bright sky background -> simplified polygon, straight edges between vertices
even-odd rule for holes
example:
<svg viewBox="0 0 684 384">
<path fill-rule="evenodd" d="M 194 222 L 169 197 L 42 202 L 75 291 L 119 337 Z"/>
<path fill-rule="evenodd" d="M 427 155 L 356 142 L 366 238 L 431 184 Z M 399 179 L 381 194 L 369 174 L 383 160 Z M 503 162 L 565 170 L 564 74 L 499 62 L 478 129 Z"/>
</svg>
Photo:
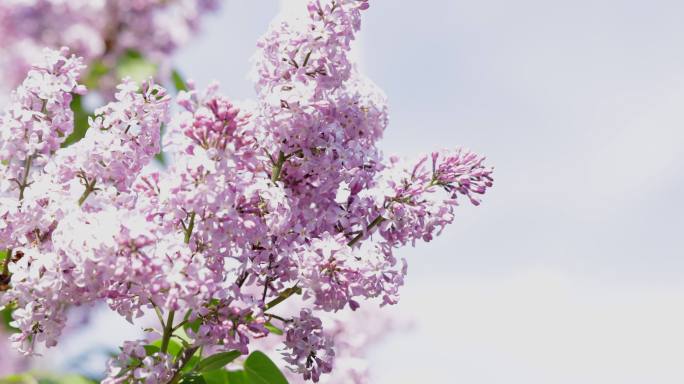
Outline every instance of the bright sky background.
<svg viewBox="0 0 684 384">
<path fill-rule="evenodd" d="M 409 275 L 402 302 L 392 312 L 417 319 L 414 332 L 394 336 L 373 352 L 374 383 L 469 383 L 573 384 L 684 383 L 684 262 L 682 245 L 684 174 L 684 40 L 684 3 L 677 1 L 578 0 L 574 1 L 438 0 L 409 1 L 373 0 L 364 20 L 362 36 L 356 48 L 362 70 L 383 88 L 390 99 L 391 123 L 382 145 L 386 152 L 411 156 L 437 148 L 463 145 L 486 155 L 496 167 L 496 185 L 480 208 L 463 207 L 457 222 L 439 240 L 400 252 L 409 259 Z M 278 10 L 278 1 L 231 1 L 221 15 L 208 23 L 204 36 L 177 59 L 184 71 L 203 85 L 215 77 L 229 95 L 250 97 L 252 85 L 244 79 L 254 42 Z M 297 7 L 300 1 L 282 0 L 284 8 Z"/>
<path fill-rule="evenodd" d="M 684 382 L 684 260 L 682 253 L 684 170 L 682 156 L 684 145 L 684 2 L 607 0 L 544 1 L 540 0 L 418 1 L 372 0 L 356 50 L 362 70 L 385 90 L 391 103 L 391 123 L 382 145 L 385 152 L 411 156 L 438 148 L 462 145 L 485 155 L 496 168 L 496 185 L 480 208 L 462 207 L 457 222 L 436 241 L 399 252 L 409 260 L 409 275 L 402 302 L 391 312 L 400 318 L 415 318 L 415 331 L 396 335 L 372 352 L 373 383 L 389 383 L 659 384 Z M 251 97 L 252 89 L 246 77 L 255 42 L 281 7 L 289 8 L 302 3 L 297 0 L 229 0 L 222 13 L 207 22 L 204 35 L 178 57 L 178 66 L 201 85 L 219 79 L 226 94 L 238 98 Z"/>
</svg>

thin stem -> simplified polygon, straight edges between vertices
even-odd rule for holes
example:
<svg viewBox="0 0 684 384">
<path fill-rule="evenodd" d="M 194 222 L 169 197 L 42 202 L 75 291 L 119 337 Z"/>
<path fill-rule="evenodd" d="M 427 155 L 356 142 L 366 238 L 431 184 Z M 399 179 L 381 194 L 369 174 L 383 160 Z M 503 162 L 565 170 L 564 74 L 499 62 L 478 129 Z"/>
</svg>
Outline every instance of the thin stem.
<svg viewBox="0 0 684 384">
<path fill-rule="evenodd" d="M 173 323 L 175 315 L 175 310 L 170 310 L 164 328 L 162 339 L 161 351 L 163 354 L 167 352 L 170 339 L 176 331 L 188 321 L 185 319 L 175 327 Z M 199 347 L 191 347 L 182 351 L 178 366 L 172 380 L 168 383 L 177 383 L 180 378 L 181 371 Z M 184 224 L 185 236 L 184 240 L 185 244 L 189 244 L 195 223 L 195 212 L 190 213 L 190 222 L 186 227 Z"/>
<path fill-rule="evenodd" d="M 363 239 L 365 233 L 366 233 L 372 229 L 386 220 L 385 218 L 379 215 L 367 226 L 366 230 L 359 233 L 346 244 L 351 247 L 352 247 L 358 243 L 359 241 Z M 436 185 L 439 185 L 439 182 L 437 178 L 433 176 L 432 180 L 428 184 L 425 188 L 430 188 Z"/>
<path fill-rule="evenodd" d="M 184 240 L 185 244 L 189 244 L 194 227 L 195 223 L 195 216 L 197 215 L 193 211 L 190 215 L 190 221 L 187 227 L 186 226 L 185 236 Z"/>
<path fill-rule="evenodd" d="M 175 326 L 173 327 L 172 332 L 176 333 L 174 332 L 176 331 L 182 327 L 189 322 L 186 321 L 188 320 L 185 320 L 179 323 Z"/>
<path fill-rule="evenodd" d="M 352 247 L 356 244 L 363 238 L 365 233 L 371 230 L 375 227 L 381 223 L 386 220 L 385 218 L 380 215 L 379 215 L 368 225 L 365 232 L 362 232 L 355 236 L 352 240 L 347 243 L 348 246 Z"/>
<path fill-rule="evenodd" d="M 170 339 L 173 333 L 173 324 L 175 313 L 172 309 L 169 313 L 165 324 L 162 339 L 161 350 L 162 354 L 167 352 Z"/>
<path fill-rule="evenodd" d="M 302 65 L 303 67 L 307 65 L 309 60 L 312 53 L 312 50 L 310 50 L 305 57 L 305 58 Z"/>
<path fill-rule="evenodd" d="M 295 294 L 301 294 L 301 288 L 296 285 L 292 287 L 285 289 L 279 296 L 272 300 L 267 304 L 265 305 L 264 310 L 269 310 L 290 297 Z"/>
<path fill-rule="evenodd" d="M 153 307 L 163 329 L 166 327 L 165 322 L 163 318 L 163 315 L 159 307 L 150 299 L 151 304 L 152 302 Z"/>
<path fill-rule="evenodd" d="M 81 196 L 78 201 L 78 205 L 81 206 L 95 189 L 96 180 L 93 180 L 93 182 L 89 184 L 86 180 L 85 186 L 85 190 Z"/>
<path fill-rule="evenodd" d="M 284 152 L 280 151 L 279 154 L 278 158 L 274 165 L 273 164 L 273 169 L 271 177 L 271 182 L 275 183 L 280 179 L 282 171 L 283 166 L 286 160 L 286 156 L 285 156 Z"/>
<path fill-rule="evenodd" d="M 21 183 L 19 185 L 19 201 L 20 205 L 23 202 L 25 189 L 27 188 L 28 184 L 28 179 L 30 172 L 31 164 L 32 166 L 33 155 L 31 155 L 26 158 L 24 165 L 24 171 Z M 2 270 L 2 274 L 0 276 L 2 281 L 6 280 L 9 282 L 10 277 L 9 268 L 9 264 L 12 258 L 13 250 L 8 248 L 5 260 L 3 260 Z"/>
<path fill-rule="evenodd" d="M 270 283 L 270 277 L 266 277 L 264 284 L 264 288 L 262 296 L 262 302 L 266 303 L 265 302 L 267 295 L 268 291 L 268 287 Z"/>
<path fill-rule="evenodd" d="M 181 378 L 181 373 L 183 369 L 188 363 L 197 350 L 201 348 L 197 346 L 193 346 L 195 347 L 190 347 L 182 352 L 177 362 L 175 372 L 173 378 L 169 382 L 169 384 L 177 384 Z"/>
<path fill-rule="evenodd" d="M 289 323 L 293 321 L 291 319 L 287 319 L 277 315 L 269 313 L 264 313 L 264 315 L 269 317 L 270 318 L 274 318 L 279 320 L 285 323 Z"/>
<path fill-rule="evenodd" d="M 2 273 L 0 276 L 0 286 L 4 284 L 5 284 L 5 280 L 7 280 L 6 284 L 9 284 L 9 279 L 10 275 L 9 270 L 9 263 L 12 257 L 13 251 L 12 249 L 8 249 L 6 254 L 6 258 L 4 259 L 2 269 Z"/>
<path fill-rule="evenodd" d="M 268 291 L 269 285 L 271 281 L 271 279 L 267 274 L 264 284 L 264 288 L 262 298 L 262 302 L 265 303 Z M 272 264 L 272 260 L 269 260 L 268 268 L 267 269 L 267 273 L 270 273 L 270 271 Z"/>
<path fill-rule="evenodd" d="M 249 272 L 245 271 L 237 278 L 236 283 L 240 289 L 244 284 L 249 275 Z"/>
<path fill-rule="evenodd" d="M 32 154 L 26 158 L 24 166 L 24 170 L 23 179 L 19 187 L 19 202 L 23 201 L 24 196 L 24 192 L 26 188 L 28 185 L 28 178 L 33 158 Z"/>
</svg>

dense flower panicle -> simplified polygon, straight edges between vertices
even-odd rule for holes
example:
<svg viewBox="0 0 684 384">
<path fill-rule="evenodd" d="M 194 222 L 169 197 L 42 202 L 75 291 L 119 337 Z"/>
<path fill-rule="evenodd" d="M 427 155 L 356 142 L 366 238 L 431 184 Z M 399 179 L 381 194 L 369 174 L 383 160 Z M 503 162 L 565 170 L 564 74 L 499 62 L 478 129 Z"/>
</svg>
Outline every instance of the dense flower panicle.
<svg viewBox="0 0 684 384">
<path fill-rule="evenodd" d="M 361 11 L 368 8 L 368 1 L 346 0 L 336 1 L 309 1 L 308 6 L 308 20 L 284 21 L 274 27 L 258 43 L 259 50 L 255 71 L 258 78 L 257 91 L 262 93 L 300 91 L 318 92 L 338 87 L 351 76 L 352 65 L 347 55 L 352 41 L 360 27 Z"/>
<path fill-rule="evenodd" d="M 89 128 L 84 139 L 60 152 L 54 162 L 55 169 L 50 171 L 56 174 L 59 182 L 67 182 L 76 178 L 86 185 L 113 186 L 119 191 L 127 191 L 135 178 L 142 169 L 160 150 L 160 135 L 161 127 L 168 122 L 169 98 L 163 88 L 150 82 L 143 83 L 140 90 L 138 83 L 128 80 L 119 85 L 114 101 L 95 111 L 95 117 L 89 119 Z"/>
<path fill-rule="evenodd" d="M 59 51 L 45 51 L 43 60 L 32 68 L 21 86 L 12 93 L 11 100 L 0 117 L 0 202 L 0 248 L 10 248 L 19 243 L 24 236 L 23 228 L 31 223 L 18 208 L 27 190 L 34 182 L 49 159 L 73 129 L 73 113 L 69 107 L 73 93 L 81 93 L 86 90 L 76 82 L 83 68 L 81 59 L 69 54 L 67 48 Z"/>
<path fill-rule="evenodd" d="M 23 183 L 23 175 L 28 167 L 34 171 L 28 174 L 29 179 L 60 146 L 73 129 L 73 113 L 69 107 L 73 93 L 82 93 L 85 89 L 77 84 L 77 80 L 84 67 L 80 58 L 69 56 L 67 48 L 60 51 L 46 51 L 42 63 L 32 68 L 21 86 L 12 93 L 11 101 L 0 117 L 0 159 L 3 163 L 3 174 L 2 189 L 4 194 L 11 190 L 17 194 Z M 25 166 L 30 160 L 30 167 Z"/>
<path fill-rule="evenodd" d="M 384 240 L 381 244 L 388 252 L 392 248 L 410 243 L 415 244 L 416 240 L 430 241 L 454 220 L 454 209 L 458 205 L 457 199 L 459 195 L 467 197 L 472 204 L 479 205 L 478 195 L 484 194 L 493 184 L 492 174 L 493 170 L 483 165 L 484 159 L 471 152 L 460 150 L 436 152 L 422 157 L 413 165 L 406 164 L 398 159 L 393 159 L 391 164 L 379 175 L 377 186 L 364 192 L 352 210 L 366 212 L 369 217 L 376 217 L 373 226 L 379 228 L 379 234 Z"/>
<path fill-rule="evenodd" d="M 319 318 L 312 315 L 310 310 L 305 309 L 301 311 L 299 316 L 293 318 L 287 329 L 284 344 L 287 349 L 284 353 L 284 357 L 285 361 L 291 364 L 293 371 L 302 374 L 305 380 L 311 380 L 318 382 L 322 373 L 328 373 L 332 371 L 335 354 L 332 339 L 323 333 L 322 322 Z"/>
<path fill-rule="evenodd" d="M 238 350 L 244 354 L 249 352 L 248 344 L 253 339 L 266 337 L 269 333 L 265 325 L 266 321 L 255 300 L 252 304 L 235 300 L 224 300 L 214 304 L 203 307 L 191 318 L 195 320 L 201 320 L 201 324 L 196 332 L 190 330 L 190 334 L 194 339 L 196 345 L 204 346 L 210 350 L 221 351 Z"/>
<path fill-rule="evenodd" d="M 192 83 L 175 98 L 179 108 L 171 109 L 171 97 L 158 85 L 125 80 L 118 86 L 112 102 L 96 110 L 84 139 L 66 148 L 59 147 L 73 127 L 69 94 L 82 91 L 75 81 L 82 61 L 66 57 L 66 51 L 48 54 L 48 64 L 32 70 L 0 121 L 0 155 L 5 178 L 0 185 L 0 246 L 12 248 L 0 285 L 0 305 L 16 304 L 13 325 L 20 330 L 11 338 L 16 349 L 34 354 L 38 345 L 55 346 L 63 332 L 69 307 L 102 302 L 132 323 L 148 312 L 168 316 L 160 333 L 165 338 L 182 321 L 187 327 L 187 349 L 209 353 L 232 350 L 249 353 L 255 340 L 273 337 L 274 322 L 284 328 L 285 360 L 302 379 L 317 381 L 334 367 L 333 335 L 352 360 L 357 354 L 339 324 L 325 330 L 321 317 L 366 310 L 370 298 L 382 306 L 397 303 L 407 269 L 406 261 L 394 256 L 395 248 L 421 240 L 429 241 L 453 220 L 457 201 L 465 197 L 475 205 L 492 184 L 492 171 L 479 156 L 463 150 L 436 152 L 406 166 L 393 157 L 386 161 L 376 146 L 388 123 L 388 108 L 383 92 L 357 72 L 347 54 L 369 2 L 362 0 L 311 0 L 305 23 L 280 22 L 260 42 L 255 64 L 257 101 L 237 102 L 222 96 L 216 84 L 201 92 Z M 147 354 L 140 342 L 125 342 L 121 355 L 109 362 L 106 383 L 167 383 L 177 370 L 166 350 Z M 164 5 L 159 0 L 119 0 L 116 5 L 141 12 Z M 162 170 L 150 162 L 161 149 L 170 161 Z M 350 370 L 350 381 L 363 382 L 365 372 Z M 289 299 L 292 316 L 276 305 Z M 168 4 L 209 4 L 213 2 L 180 0 Z M 55 0 L 36 0 L 36 4 L 52 7 Z M 0 18 L 13 17 L 0 5 Z M 166 130 L 162 144 L 160 134 L 163 126 Z"/>
<path fill-rule="evenodd" d="M 438 164 L 438 159 L 439 153 L 433 153 L 432 157 L 434 178 L 436 179 L 436 183 L 452 193 L 452 197 L 456 198 L 459 194 L 468 197 L 472 204 L 479 205 L 480 201 L 474 194 L 483 195 L 487 189 L 493 187 L 493 179 L 492 177 L 493 169 L 485 167 L 483 163 L 485 159 L 471 152 L 462 152 L 460 150 L 454 153 L 446 153 L 446 159 L 442 162 Z"/>
<path fill-rule="evenodd" d="M 88 63 L 97 62 L 107 67 L 113 67 L 120 56 L 127 51 L 143 52 L 156 62 L 165 65 L 168 57 L 179 46 L 184 45 L 199 27 L 199 20 L 204 13 L 216 10 L 221 0 L 35 0 L 21 1 L 9 0 L 0 3 L 0 84 L 4 88 L 15 86 L 23 77 L 30 64 L 39 58 L 43 46 L 55 48 L 68 46 Z M 103 86 L 115 85 L 115 78 L 111 76 L 102 81 Z"/>
<path fill-rule="evenodd" d="M 388 122 L 386 101 L 382 92 L 369 81 L 354 71 L 348 56 L 351 42 L 360 27 L 361 12 L 368 7 L 367 1 L 343 1 L 309 2 L 308 18 L 302 22 L 274 24 L 272 29 L 260 42 L 255 67 L 257 90 L 260 97 L 255 119 L 259 129 L 260 143 L 270 157 L 272 178 L 283 183 L 291 198 L 293 207 L 297 207 L 300 212 L 293 227 L 313 235 L 338 232 L 340 225 L 349 226 L 350 217 L 344 211 L 345 201 L 340 201 L 340 192 L 348 194 L 348 199 L 353 199 L 358 192 L 371 184 L 374 173 L 382 168 L 382 158 L 375 144 L 382 134 Z"/>
<path fill-rule="evenodd" d="M 320 376 L 320 382 L 327 384 L 345 384 L 352 383 L 357 384 L 372 383 L 373 373 L 367 358 L 370 347 L 378 344 L 393 333 L 410 328 L 410 321 L 399 312 L 390 313 L 384 308 L 376 306 L 364 306 L 355 311 L 325 312 L 316 313 L 321 319 L 325 337 L 333 342 L 334 349 L 333 375 Z M 255 347 L 271 356 L 278 355 L 285 357 L 291 355 L 292 350 L 284 349 L 282 343 L 287 334 L 281 336 L 275 335 L 254 341 Z M 283 359 L 284 373 L 290 383 L 295 384 L 309 382 L 295 369 L 287 369 L 288 363 Z M 294 302 L 285 303 L 279 310 L 288 313 L 293 312 L 299 314 L 300 303 Z"/>
<path fill-rule="evenodd" d="M 14 232 L 20 243 L 14 250 L 14 256 L 23 255 L 18 261 L 10 266 L 13 289 L 1 298 L 4 303 L 15 302 L 19 308 L 14 312 L 15 325 L 21 332 L 12 336 L 13 343 L 24 353 L 33 353 L 35 344 L 43 342 L 48 346 L 55 345 L 66 320 L 65 310 L 69 307 L 107 298 L 112 307 L 128 318 L 141 315 L 140 307 L 147 304 L 149 293 L 140 289 L 137 282 L 156 281 L 150 277 L 161 276 L 165 272 L 156 259 L 149 258 L 138 248 L 155 243 L 154 234 L 141 230 L 132 239 L 125 236 L 133 232 L 131 226 L 146 220 L 134 220 L 126 226 L 120 225 L 136 215 L 125 210 L 125 194 L 136 175 L 159 150 L 159 132 L 168 115 L 168 98 L 163 89 L 148 82 L 139 89 L 133 82 L 124 82 L 115 101 L 97 112 L 102 115 L 91 120 L 91 127 L 86 138 L 71 147 L 59 150 L 32 184 L 27 186 L 22 208 L 15 213 L 16 220 L 21 220 Z M 90 194 L 95 194 L 84 206 L 87 210 L 74 209 L 85 202 Z M 122 295 L 126 300 L 116 295 L 122 284 L 126 287 Z"/>
<path fill-rule="evenodd" d="M 326 311 L 336 311 L 344 309 L 348 305 L 353 310 L 358 309 L 360 299 L 365 299 L 381 297 L 383 304 L 395 304 L 398 298 L 398 290 L 403 284 L 403 278 L 406 272 L 406 265 L 385 254 L 377 245 L 369 244 L 357 249 L 351 249 L 343 238 L 332 238 L 328 237 L 318 240 L 314 240 L 309 248 L 299 254 L 298 268 L 300 272 L 299 280 L 304 284 L 304 298 L 313 297 L 314 308 Z"/>
</svg>

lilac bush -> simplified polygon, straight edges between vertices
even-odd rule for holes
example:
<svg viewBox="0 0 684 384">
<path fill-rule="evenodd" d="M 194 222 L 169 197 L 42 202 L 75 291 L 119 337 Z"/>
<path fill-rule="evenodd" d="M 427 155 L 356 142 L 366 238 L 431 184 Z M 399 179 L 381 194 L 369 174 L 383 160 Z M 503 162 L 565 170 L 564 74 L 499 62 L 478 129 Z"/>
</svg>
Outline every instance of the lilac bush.
<svg viewBox="0 0 684 384">
<path fill-rule="evenodd" d="M 240 103 L 222 96 L 216 84 L 200 91 L 189 81 L 175 97 L 151 79 L 139 83 L 126 77 L 114 90 L 112 100 L 88 117 L 85 137 L 69 146 L 63 144 L 75 127 L 71 99 L 86 92 L 82 82 L 94 55 L 84 48 L 108 43 L 57 41 L 76 49 L 46 50 L 14 92 L 0 119 L 0 218 L 0 249 L 5 249 L 0 277 L 0 305 L 13 310 L 11 345 L 26 355 L 36 354 L 40 346 L 58 346 L 71 307 L 103 303 L 134 324 L 147 314 L 157 316 L 159 324 L 145 340 L 122 341 L 121 353 L 108 362 L 103 383 L 176 383 L 186 380 L 227 382 L 237 374 L 250 383 L 287 381 L 254 346 L 271 339 L 293 375 L 316 382 L 336 369 L 336 343 L 351 348 L 342 323 L 330 323 L 336 312 L 397 303 L 408 264 L 394 254 L 398 247 L 433 239 L 452 221 L 459 202 L 480 203 L 480 197 L 492 184 L 492 171 L 477 154 L 461 149 L 434 152 L 410 161 L 384 157 L 377 146 L 388 123 L 388 107 L 382 91 L 359 73 L 349 58 L 350 44 L 360 30 L 362 14 L 370 5 L 365 0 L 310 0 L 307 18 L 276 23 L 259 42 L 253 73 L 258 98 Z M 154 38 L 134 48 L 146 53 L 167 52 L 177 44 L 170 35 L 194 26 L 194 18 L 178 20 L 162 29 L 150 22 L 157 7 L 186 6 L 196 11 L 216 5 L 210 1 L 126 1 L 68 2 L 37 0 L 41 15 L 23 14 L 23 2 L 0 9 L 0 17 L 19 20 L 24 17 L 41 18 L 57 10 L 83 22 L 95 4 L 127 8 L 120 20 L 127 27 L 117 36 L 116 49 L 132 48 L 138 34 L 152 33 Z M 11 36 L 47 31 L 47 25 L 25 32 L 10 22 Z M 161 150 L 170 158 L 163 170 L 153 159 Z M 244 359 L 242 369 L 226 371 L 220 368 Z M 32 43 L 47 43 L 33 35 Z"/>
<path fill-rule="evenodd" d="M 3 0 L 0 4 L 0 77 L 0 85 L 13 87 L 21 82 L 31 64 L 40 59 L 44 47 L 58 48 L 68 45 L 95 73 L 114 67 L 117 61 L 128 51 L 143 53 L 155 63 L 164 66 L 170 54 L 186 43 L 197 30 L 202 14 L 216 10 L 221 0 Z M 116 80 L 114 76 L 106 76 L 99 85 L 112 89 Z"/>
</svg>

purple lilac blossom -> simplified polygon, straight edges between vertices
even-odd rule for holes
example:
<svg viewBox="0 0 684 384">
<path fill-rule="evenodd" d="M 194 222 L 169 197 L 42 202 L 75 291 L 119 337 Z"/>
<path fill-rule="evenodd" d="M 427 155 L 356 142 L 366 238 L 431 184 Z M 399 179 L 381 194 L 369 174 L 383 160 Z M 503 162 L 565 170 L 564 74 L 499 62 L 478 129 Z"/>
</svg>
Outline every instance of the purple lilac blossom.
<svg viewBox="0 0 684 384">
<path fill-rule="evenodd" d="M 268 322 L 280 322 L 285 331 L 283 354 L 293 370 L 307 380 L 317 381 L 335 368 L 334 329 L 327 331 L 320 316 L 359 310 L 375 297 L 381 306 L 397 303 L 408 264 L 394 255 L 395 248 L 431 239 L 453 220 L 456 203 L 466 197 L 474 205 L 492 184 L 492 172 L 478 155 L 462 150 L 436 152 L 408 165 L 394 158 L 385 159 L 376 145 L 388 124 L 388 108 L 382 92 L 358 72 L 347 56 L 369 2 L 357 0 L 309 1 L 307 18 L 275 24 L 259 42 L 255 65 L 257 100 L 238 102 L 222 96 L 217 85 L 199 91 L 192 83 L 176 97 L 177 111 L 171 112 L 172 99 L 163 88 L 150 81 L 139 84 L 127 79 L 119 85 L 113 101 L 96 111 L 86 137 L 75 145 L 59 150 L 60 141 L 74 128 L 69 102 L 71 94 L 84 92 L 77 82 L 81 61 L 62 52 L 47 52 L 47 63 L 32 70 L 2 117 L 2 171 L 9 176 L 1 187 L 3 225 L 0 229 L 0 247 L 12 250 L 3 279 L 0 305 L 16 304 L 13 325 L 20 330 L 10 338 L 18 351 L 34 354 L 38 343 L 55 347 L 65 326 L 68 307 L 103 302 L 131 323 L 150 311 L 168 316 L 166 322 L 173 325 L 175 312 L 197 327 L 188 330 L 188 347 L 213 352 L 236 350 L 248 354 L 253 340 L 272 337 Z M 147 357 L 138 341 L 126 341 L 120 356 L 109 362 L 107 382 L 165 382 L 176 373 L 165 350 Z M 279 303 L 300 294 L 294 316 L 278 315 Z M 162 148 L 172 159 L 163 171 L 149 163 Z M 159 134 L 163 126 L 168 127 L 162 143 Z"/>
</svg>

